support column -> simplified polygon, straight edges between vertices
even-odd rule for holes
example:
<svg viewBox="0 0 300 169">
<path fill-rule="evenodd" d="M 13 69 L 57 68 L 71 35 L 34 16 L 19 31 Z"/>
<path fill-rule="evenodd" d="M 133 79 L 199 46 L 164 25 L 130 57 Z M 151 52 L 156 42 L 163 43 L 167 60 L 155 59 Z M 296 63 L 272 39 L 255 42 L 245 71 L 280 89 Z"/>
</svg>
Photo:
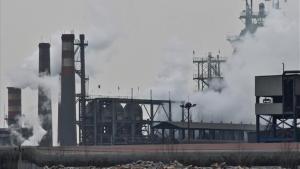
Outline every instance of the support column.
<svg viewBox="0 0 300 169">
<path fill-rule="evenodd" d="M 198 80 L 197 78 L 198 86 L 198 93 L 200 90 L 200 62 L 197 62 L 197 67 L 198 71 L 197 69 L 198 73 L 198 78 L 197 76 Z"/>
<path fill-rule="evenodd" d="M 116 102 L 112 101 L 112 144 L 114 145 L 115 144 L 116 136 L 116 130 L 117 126 L 116 117 L 116 112 L 114 111 L 116 111 L 115 107 L 115 103 Z"/>
<path fill-rule="evenodd" d="M 258 144 L 260 141 L 260 116 L 258 115 L 256 115 L 256 140 Z"/>
<path fill-rule="evenodd" d="M 150 102 L 151 100 L 150 105 L 150 133 L 151 139 L 153 139 L 154 133 L 153 125 L 154 117 L 153 103 L 152 98 L 152 90 L 150 90 Z"/>
<path fill-rule="evenodd" d="M 276 138 L 276 134 L 277 136 L 276 132 L 277 122 L 277 118 L 273 116 L 272 119 L 272 133 L 274 138 Z"/>
<path fill-rule="evenodd" d="M 294 134 L 293 138 L 294 136 L 294 142 L 297 142 L 298 141 L 297 134 L 297 116 L 295 112 L 293 120 Z"/>
<path fill-rule="evenodd" d="M 162 132 L 162 142 L 164 145 L 165 141 L 165 129 L 163 127 Z"/>
</svg>

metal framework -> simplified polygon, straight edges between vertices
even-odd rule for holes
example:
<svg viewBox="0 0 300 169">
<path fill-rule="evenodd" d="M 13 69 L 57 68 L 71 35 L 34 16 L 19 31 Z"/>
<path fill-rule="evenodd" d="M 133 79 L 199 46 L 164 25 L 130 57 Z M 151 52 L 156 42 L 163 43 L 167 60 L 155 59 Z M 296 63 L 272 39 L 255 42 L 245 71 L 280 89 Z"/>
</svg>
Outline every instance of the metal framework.
<svg viewBox="0 0 300 169">
<path fill-rule="evenodd" d="M 245 29 L 243 31 L 242 29 L 241 35 L 243 35 L 247 32 L 253 33 L 256 31 L 257 27 L 262 27 L 264 23 L 264 19 L 266 16 L 265 7 L 264 3 L 260 3 L 259 6 L 259 12 L 253 12 L 253 0 L 250 0 L 250 2 L 249 4 L 249 0 L 245 0 L 245 10 L 243 10 L 239 18 L 243 21 L 244 21 L 245 25 Z"/>
<path fill-rule="evenodd" d="M 255 125 L 250 124 L 246 124 L 218 123 L 193 122 L 189 126 L 188 122 L 162 122 L 154 126 L 155 130 L 157 130 L 160 135 L 162 143 L 201 143 L 201 142 L 205 143 L 210 142 L 208 143 L 217 142 L 247 142 L 253 138 L 249 138 L 249 133 L 255 131 Z"/>
<path fill-rule="evenodd" d="M 166 100 L 138 99 L 128 98 L 102 97 L 97 97 L 95 98 L 88 98 L 87 101 L 88 102 L 87 107 L 86 118 L 84 118 L 82 123 L 86 125 L 86 129 L 81 131 L 82 133 L 80 140 L 81 140 L 80 144 L 87 145 L 119 144 L 132 144 L 155 143 L 155 137 L 156 133 L 154 132 L 153 125 L 158 122 L 157 118 L 159 113 L 164 113 L 163 118 L 159 120 L 168 121 L 172 121 L 172 105 L 176 101 Z M 134 105 L 139 106 L 138 110 L 135 108 L 129 108 Z M 143 114 L 136 114 L 141 112 Z"/>
<path fill-rule="evenodd" d="M 87 96 L 86 91 L 86 83 L 88 80 L 88 79 L 85 74 L 85 47 L 89 45 L 85 41 L 85 36 L 86 35 L 82 34 L 79 36 L 79 40 L 76 40 L 74 44 L 75 46 L 79 46 L 75 49 L 75 56 L 78 50 L 80 50 L 80 55 L 79 59 L 75 60 L 75 63 L 79 63 L 79 68 L 77 68 L 75 69 L 75 73 L 79 76 L 81 80 L 81 84 L 80 93 L 75 96 L 79 99 L 76 100 L 80 102 L 79 103 L 78 105 L 79 107 L 79 138 L 80 138 L 79 142 L 83 142 L 84 140 L 80 139 L 84 136 L 82 136 L 82 131 L 84 131 L 86 127 L 86 124 L 84 123 L 86 108 L 86 100 Z"/>
<path fill-rule="evenodd" d="M 241 13 L 239 17 L 240 20 L 245 24 L 245 28 L 242 30 L 238 36 L 228 36 L 227 39 L 229 42 L 233 43 L 241 40 L 239 39 L 247 33 L 255 33 L 258 27 L 263 27 L 264 25 L 264 19 L 266 18 L 267 14 L 265 9 L 265 5 L 264 3 L 260 3 L 259 6 L 259 10 L 258 12 L 254 12 L 253 9 L 253 0 L 245 0 L 245 8 Z"/>
<path fill-rule="evenodd" d="M 215 57 L 212 56 L 211 52 L 209 52 L 207 58 L 193 57 L 193 62 L 197 67 L 197 74 L 194 74 L 193 79 L 194 80 L 197 82 L 197 90 L 199 91 L 209 87 L 210 83 L 213 79 L 222 79 L 221 66 L 222 63 L 226 62 L 226 58 L 222 57 L 219 56 L 219 54 Z"/>
<path fill-rule="evenodd" d="M 274 90 L 271 92 L 266 91 L 269 96 L 264 96 L 267 94 L 256 94 L 256 132 L 257 142 L 284 142 L 282 141 L 299 142 L 300 140 L 300 134 L 299 130 L 300 122 L 300 71 L 284 71 L 279 80 L 273 82 L 278 84 L 269 85 L 270 90 Z M 276 88 L 281 88 L 281 95 L 276 94 Z M 262 124 L 266 124 L 265 128 L 261 128 Z M 261 102 L 261 97 L 263 99 Z M 274 95 L 271 94 L 274 93 Z"/>
</svg>

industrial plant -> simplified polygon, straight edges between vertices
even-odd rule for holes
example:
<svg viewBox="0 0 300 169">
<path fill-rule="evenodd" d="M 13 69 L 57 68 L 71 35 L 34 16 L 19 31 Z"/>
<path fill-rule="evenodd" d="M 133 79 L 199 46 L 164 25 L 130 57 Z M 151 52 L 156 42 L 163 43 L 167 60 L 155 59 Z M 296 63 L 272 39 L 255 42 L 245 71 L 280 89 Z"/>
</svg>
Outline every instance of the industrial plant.
<svg viewBox="0 0 300 169">
<path fill-rule="evenodd" d="M 89 96 L 86 91 L 88 78 L 85 72 L 85 51 L 88 45 L 84 34 L 80 34 L 77 40 L 75 34 L 62 34 L 61 39 L 62 48 L 61 55 L 62 64 L 60 77 L 61 85 L 61 93 L 58 111 L 58 143 L 62 146 L 89 145 L 109 145 L 142 144 L 183 143 L 244 142 L 278 141 L 282 140 L 298 140 L 296 116 L 298 100 L 296 84 L 295 90 L 289 89 L 297 83 L 297 75 L 288 76 L 290 72 L 286 70 L 283 75 L 256 77 L 256 113 L 257 125 L 240 123 L 236 124 L 232 123 L 192 121 L 189 115 L 189 108 L 181 106 L 181 121 L 173 121 L 172 116 L 173 112 L 172 105 L 184 105 L 188 103 L 183 100 L 162 100 L 152 99 L 152 90 L 149 98 L 139 99 L 132 97 L 121 97 Z M 210 52 L 207 57 L 194 57 L 192 62 L 196 65 L 197 71 L 193 78 L 197 84 L 197 91 L 200 92 L 209 87 L 213 80 L 223 81 L 221 65 L 225 63 L 227 59 L 217 54 L 214 58 Z M 53 146 L 51 96 L 50 90 L 40 85 L 38 92 L 38 114 L 42 121 L 42 126 L 47 133 L 40 142 L 40 146 Z M 8 111 L 7 122 L 9 127 L 20 132 L 25 137 L 30 135 L 30 130 L 23 128 L 18 124 L 18 120 L 21 116 L 21 88 L 8 87 Z M 245 9 L 239 18 L 245 22 L 245 29 L 241 32 L 239 37 L 244 36 L 246 32 L 254 33 L 257 28 L 263 25 L 264 19 L 267 15 L 265 11 L 265 4 L 259 3 L 259 13 L 254 13 L 252 1 L 246 1 Z M 51 43 L 39 43 L 39 78 L 50 76 L 50 53 Z M 21 145 L 21 140 L 12 139 L 10 129 L 1 129 L 2 144 Z M 290 118 L 295 120 L 291 125 L 293 133 L 290 139 L 281 135 L 291 130 L 287 129 L 277 131 L 277 121 L 280 120 L 280 124 L 286 124 Z M 76 94 L 75 79 L 76 74 L 80 79 L 80 91 Z M 261 135 L 268 136 L 268 129 L 272 131 L 272 139 L 263 140 Z M 156 116 L 161 109 L 164 114 L 164 119 L 157 120 Z M 269 84 L 270 79 L 275 87 L 265 87 L 264 84 Z M 261 124 L 260 119 L 266 120 L 270 125 Z M 262 115 L 272 116 L 272 122 Z M 76 53 L 80 56 L 75 62 Z M 282 113 L 281 109 L 291 113 Z M 80 66 L 75 68 L 76 61 Z M 75 120 L 78 112 L 79 119 Z M 287 111 L 286 106 L 289 106 L 289 111 Z M 291 81 L 289 77 L 293 77 Z"/>
<path fill-rule="evenodd" d="M 53 119 L 53 110 L 51 98 L 53 94 L 50 89 L 42 85 L 38 86 L 38 110 L 37 114 L 41 122 L 41 126 L 46 132 L 36 147 L 29 147 L 21 145 L 33 134 L 33 129 L 21 124 L 22 114 L 22 89 L 14 86 L 7 86 L 7 114 L 6 121 L 9 128 L 0 128 L 0 144 L 8 151 L 13 151 L 18 158 L 22 155 L 26 160 L 43 165 L 51 165 L 61 163 L 68 165 L 78 162 L 78 165 L 91 164 L 117 164 L 139 159 L 144 160 L 173 160 L 180 157 L 183 162 L 198 161 L 205 165 L 216 160 L 232 159 L 234 153 L 238 152 L 241 158 L 252 158 L 260 164 L 264 164 L 263 159 L 272 161 L 271 154 L 281 159 L 280 148 L 282 143 L 291 143 L 291 148 L 299 146 L 300 136 L 299 124 L 300 114 L 300 71 L 283 69 L 282 74 L 270 75 L 255 75 L 255 92 L 251 97 L 255 98 L 255 112 L 251 112 L 256 119 L 256 124 L 249 124 L 241 122 L 205 121 L 192 119 L 191 111 L 196 111 L 198 105 L 188 100 L 153 98 L 151 89 L 148 97 L 138 98 L 133 95 L 133 88 L 130 96 L 105 96 L 87 92 L 89 77 L 86 70 L 87 51 L 89 50 L 89 44 L 85 34 L 61 33 L 61 39 L 61 51 L 60 92 L 58 98 L 58 114 L 57 119 Z M 210 90 L 220 93 L 224 90 L 221 86 L 216 88 L 211 84 L 218 82 L 223 83 L 224 77 L 223 67 L 229 58 L 222 56 L 220 51 L 216 54 L 208 52 L 207 56 L 197 57 L 193 50 L 193 58 L 190 62 L 196 68 L 194 74 L 189 75 L 190 79 L 194 81 L 198 92 L 204 93 Z M 229 42 L 233 44 L 233 53 L 238 52 L 234 45 L 240 42 L 245 35 L 255 33 L 259 28 L 264 26 L 264 21 L 268 16 L 264 2 L 258 4 L 258 12 L 254 12 L 253 0 L 245 0 L 245 8 L 239 18 L 244 22 L 245 27 L 238 36 L 228 38 Z M 38 74 L 39 78 L 51 77 L 50 60 L 54 57 L 50 52 L 53 44 L 42 42 L 38 44 L 39 56 Z M 279 10 L 279 1 L 274 0 L 273 7 Z M 215 153 L 219 151 L 224 152 L 222 158 L 218 158 Z M 53 120 L 58 122 L 57 132 L 53 126 Z M 180 120 L 174 120 L 174 114 L 180 114 Z M 54 140 L 54 133 L 57 133 L 57 140 Z M 300 153 L 297 148 L 293 153 Z M 263 148 L 267 151 L 260 154 Z M 35 154 L 32 158 L 29 153 Z M 54 145 L 55 141 L 59 145 Z M 113 152 L 117 152 L 114 157 Z M 77 60 L 75 56 L 79 56 Z"/>
</svg>

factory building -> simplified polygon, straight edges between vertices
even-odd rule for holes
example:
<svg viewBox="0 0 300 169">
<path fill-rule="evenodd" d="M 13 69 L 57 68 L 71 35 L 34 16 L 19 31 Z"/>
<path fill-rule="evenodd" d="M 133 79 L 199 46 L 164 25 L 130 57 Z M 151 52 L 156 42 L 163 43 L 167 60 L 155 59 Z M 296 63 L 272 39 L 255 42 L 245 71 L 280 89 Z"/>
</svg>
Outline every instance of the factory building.
<svg viewBox="0 0 300 169">
<path fill-rule="evenodd" d="M 255 106 L 256 120 L 257 129 L 256 130 L 257 142 L 271 142 L 294 141 L 300 141 L 300 134 L 298 125 L 300 116 L 300 71 L 284 71 L 282 75 L 256 76 L 255 79 L 255 90 L 256 102 Z M 266 128 L 264 129 L 260 128 L 261 124 L 265 124 Z"/>
<path fill-rule="evenodd" d="M 174 102 L 169 100 L 136 99 L 124 98 L 107 98 L 95 98 L 88 101 L 87 107 L 87 111 L 83 122 L 80 123 L 83 124 L 82 129 L 82 133 L 80 136 L 80 143 L 86 145 L 118 144 L 140 144 L 151 143 L 151 139 L 153 135 L 152 125 L 154 124 L 154 120 L 157 115 L 158 110 L 161 109 L 165 114 L 165 120 L 171 120 L 171 110 L 170 108 Z M 144 119 L 144 110 L 148 116 Z"/>
<path fill-rule="evenodd" d="M 210 122 L 212 123 L 202 122 L 191 122 L 189 127 L 188 122 L 161 122 L 154 126 L 156 133 L 160 133 L 160 137 L 162 138 L 162 143 L 188 143 L 188 132 L 190 132 L 190 137 L 191 143 L 203 143 L 238 142 L 248 142 L 250 138 L 249 137 L 249 132 L 255 132 L 256 126 L 252 124 L 247 124 L 239 123 L 241 124 L 225 123 L 216 123 Z"/>
</svg>

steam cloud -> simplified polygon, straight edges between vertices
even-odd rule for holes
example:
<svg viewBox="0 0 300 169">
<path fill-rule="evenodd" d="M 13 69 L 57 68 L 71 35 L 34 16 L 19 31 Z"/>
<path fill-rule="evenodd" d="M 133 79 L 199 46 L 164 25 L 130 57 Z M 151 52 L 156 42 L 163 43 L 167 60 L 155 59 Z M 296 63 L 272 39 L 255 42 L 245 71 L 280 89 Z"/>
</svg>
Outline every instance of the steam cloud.
<svg viewBox="0 0 300 169">
<path fill-rule="evenodd" d="M 37 146 L 46 133 L 46 132 L 41 126 L 43 120 L 53 119 L 53 144 L 58 146 L 57 139 L 57 114 L 60 91 L 60 86 L 59 75 L 61 71 L 61 33 L 56 33 L 51 36 L 50 60 L 51 74 L 52 75 L 39 77 L 38 68 L 38 49 L 30 56 L 26 58 L 20 68 L 10 71 L 6 76 L 6 86 L 17 87 L 23 89 L 22 97 L 27 99 L 22 99 L 24 110 L 22 113 L 24 116 L 20 117 L 19 122 L 23 127 L 32 129 L 33 135 L 26 140 L 18 131 L 13 131 L 13 132 L 17 139 L 24 143 L 21 145 Z M 95 75 L 102 72 L 99 68 L 99 63 L 103 63 L 108 61 L 110 56 L 105 50 L 111 46 L 117 36 L 112 31 L 108 31 L 92 25 L 86 32 L 87 38 L 89 41 L 90 45 L 86 53 L 88 57 L 86 64 L 86 71 L 88 75 Z M 39 86 L 41 87 L 46 96 L 50 98 L 52 103 L 52 117 L 38 117 L 37 104 L 37 91 Z M 99 58 L 99 54 L 102 54 L 103 51 L 108 57 Z M 44 109 L 48 109 L 48 107 L 43 106 Z M 77 84 L 79 82 L 77 77 L 76 82 Z M 78 55 L 74 56 L 78 58 Z"/>
<path fill-rule="evenodd" d="M 282 62 L 284 62 L 286 69 L 299 69 L 299 29 L 298 12 L 293 12 L 287 13 L 282 9 L 280 10 L 270 10 L 267 18 L 266 18 L 264 27 L 258 29 L 255 34 L 248 34 L 242 38 L 240 42 L 235 44 L 236 52 L 228 58 L 223 71 L 224 79 L 223 83 L 215 82 L 212 86 L 217 86 L 223 88 L 222 92 L 218 92 L 214 90 L 210 89 L 201 92 L 195 93 L 190 90 L 189 82 L 193 73 L 190 67 L 192 67 L 191 58 L 187 57 L 187 53 L 184 45 L 180 44 L 174 40 L 170 43 L 172 47 L 167 50 L 167 56 L 168 64 L 164 63 L 163 73 L 159 76 L 158 81 L 159 85 L 154 87 L 155 93 L 166 98 L 168 90 L 171 90 L 173 99 L 188 100 L 198 105 L 193 111 L 193 120 L 198 121 L 213 121 L 218 122 L 222 121 L 227 122 L 254 122 L 254 106 L 255 102 L 254 91 L 254 77 L 258 75 L 270 75 L 282 73 Z M 179 118 L 180 115 L 177 115 L 177 121 Z"/>
</svg>

